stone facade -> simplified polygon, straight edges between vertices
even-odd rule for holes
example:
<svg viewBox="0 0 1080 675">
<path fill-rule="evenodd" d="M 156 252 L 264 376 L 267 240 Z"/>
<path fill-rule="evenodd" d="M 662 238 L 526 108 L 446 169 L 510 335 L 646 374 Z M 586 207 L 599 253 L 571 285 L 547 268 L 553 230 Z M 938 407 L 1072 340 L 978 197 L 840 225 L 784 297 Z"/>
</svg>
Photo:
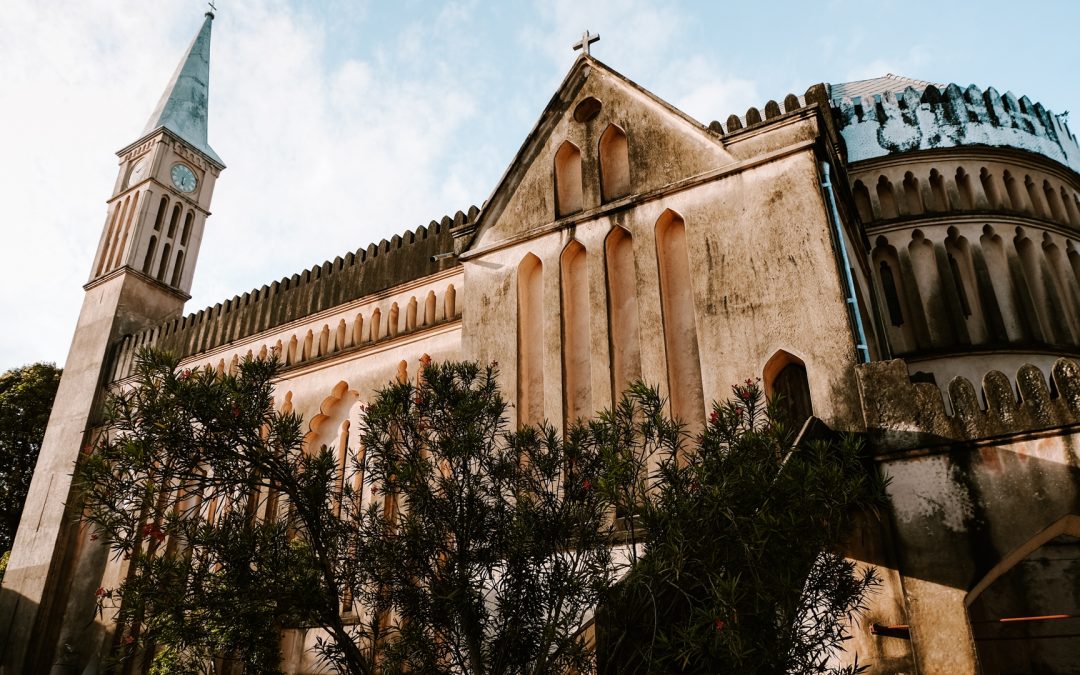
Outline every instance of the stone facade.
<svg viewBox="0 0 1080 675">
<path fill-rule="evenodd" d="M 637 376 L 660 385 L 675 412 L 693 427 L 702 424 L 707 402 L 726 397 L 730 383 L 760 375 L 768 391 L 785 391 L 834 429 L 865 433 L 879 469 L 891 477 L 889 512 L 865 520 L 847 553 L 879 568 L 884 581 L 847 652 L 877 673 L 1074 672 L 1080 649 L 1062 635 L 1080 632 L 1080 480 L 1074 435 L 1080 416 L 1080 250 L 1080 150 L 1062 120 L 1025 97 L 894 77 L 810 89 L 704 126 L 586 54 L 577 59 L 482 210 L 473 207 L 186 316 L 182 314 L 221 161 L 205 142 L 206 106 L 169 107 L 178 94 L 205 94 L 209 16 L 142 138 L 119 153 L 121 168 L 59 394 L 0 598 L 1 672 L 90 673 L 110 643 L 109 625 L 93 618 L 93 589 L 119 580 L 122 570 L 77 522 L 69 471 L 91 432 L 104 390 L 127 381 L 136 349 L 152 345 L 181 355 L 184 367 L 235 368 L 240 359 L 276 351 L 284 358 L 279 401 L 305 416 L 311 445 L 353 445 L 359 408 L 389 379 L 414 375 L 421 358 L 497 361 L 516 423 L 548 419 L 557 425 L 607 406 Z M 314 632 L 294 631 L 284 640 L 288 672 L 311 673 Z"/>
</svg>

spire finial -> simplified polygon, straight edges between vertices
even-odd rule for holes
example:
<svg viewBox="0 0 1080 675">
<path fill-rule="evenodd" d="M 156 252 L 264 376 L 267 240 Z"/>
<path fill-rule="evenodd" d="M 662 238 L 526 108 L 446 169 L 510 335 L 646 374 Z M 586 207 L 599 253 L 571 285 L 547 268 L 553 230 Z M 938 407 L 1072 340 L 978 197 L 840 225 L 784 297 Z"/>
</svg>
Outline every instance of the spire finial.
<svg viewBox="0 0 1080 675">
<path fill-rule="evenodd" d="M 209 0 L 208 5 L 210 10 L 206 12 L 206 16 L 208 16 L 212 19 L 215 18 L 216 12 L 216 7 L 213 0 Z"/>
<path fill-rule="evenodd" d="M 583 34 L 581 39 L 579 42 L 572 45 L 572 49 L 576 51 L 582 49 L 585 56 L 590 56 L 590 45 L 598 41 L 600 38 L 600 34 L 592 35 L 587 29 Z"/>
</svg>

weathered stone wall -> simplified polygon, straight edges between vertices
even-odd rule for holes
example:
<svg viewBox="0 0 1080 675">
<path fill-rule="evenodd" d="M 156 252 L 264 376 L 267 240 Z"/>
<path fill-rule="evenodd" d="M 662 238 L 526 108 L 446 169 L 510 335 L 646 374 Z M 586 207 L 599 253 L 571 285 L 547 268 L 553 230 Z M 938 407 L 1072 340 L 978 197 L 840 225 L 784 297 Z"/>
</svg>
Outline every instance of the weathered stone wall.
<svg viewBox="0 0 1080 675">
<path fill-rule="evenodd" d="M 956 378 L 948 386 L 952 414 L 947 413 L 939 387 L 931 384 L 910 382 L 905 362 L 897 360 L 857 366 L 857 373 L 868 435 L 882 471 L 888 476 L 893 537 L 916 664 L 920 673 L 977 672 L 977 659 L 968 607 L 1002 566 L 1015 564 L 1018 550 L 1063 519 L 1080 513 L 1080 426 L 1080 362 L 1062 357 L 1054 364 L 1049 385 L 1043 372 L 1031 364 L 1020 367 L 1013 379 L 997 370 L 986 373 L 978 389 L 966 379 Z M 1066 598 L 1080 590 L 1076 576 L 1037 581 L 1021 588 L 1022 595 L 1035 598 L 1050 594 Z M 879 644 L 899 638 L 880 636 Z"/>
</svg>

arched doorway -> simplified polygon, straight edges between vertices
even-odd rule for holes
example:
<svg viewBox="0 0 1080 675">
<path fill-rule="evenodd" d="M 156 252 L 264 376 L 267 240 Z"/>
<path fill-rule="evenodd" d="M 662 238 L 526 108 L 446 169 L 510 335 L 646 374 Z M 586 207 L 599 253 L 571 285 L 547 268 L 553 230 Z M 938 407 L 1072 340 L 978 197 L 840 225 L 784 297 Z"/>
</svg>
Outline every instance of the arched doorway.
<svg viewBox="0 0 1080 675">
<path fill-rule="evenodd" d="M 1080 674 L 1080 516 L 1066 516 L 1003 559 L 967 596 L 968 612 L 982 675 L 1015 675 Z"/>
</svg>

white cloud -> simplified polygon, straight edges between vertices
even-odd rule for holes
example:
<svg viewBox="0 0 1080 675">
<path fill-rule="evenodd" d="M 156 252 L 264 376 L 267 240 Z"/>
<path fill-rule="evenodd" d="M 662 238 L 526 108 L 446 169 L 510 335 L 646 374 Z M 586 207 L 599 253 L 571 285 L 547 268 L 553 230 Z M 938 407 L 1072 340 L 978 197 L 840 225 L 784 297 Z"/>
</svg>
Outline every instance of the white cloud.
<svg viewBox="0 0 1080 675">
<path fill-rule="evenodd" d="M 579 36 L 586 28 L 601 35 L 601 41 L 593 46 L 593 52 L 599 59 L 620 71 L 705 124 L 714 119 L 722 119 L 733 112 L 742 115 L 750 105 L 763 105 L 755 81 L 735 75 L 714 58 L 687 50 L 683 37 L 693 20 L 670 4 L 660 4 L 647 0 L 606 0 L 602 2 L 581 2 L 577 0 L 557 0 L 553 2 L 538 2 L 536 7 L 542 21 L 522 31 L 524 43 L 542 53 L 555 63 L 568 64 L 578 53 L 571 50 L 566 36 Z"/>
<path fill-rule="evenodd" d="M 466 206 L 465 198 L 480 199 L 491 186 L 478 185 L 454 150 L 454 138 L 477 108 L 468 75 L 448 66 L 437 54 L 451 52 L 452 27 L 467 19 L 474 5 L 458 2 L 430 23 L 410 26 L 399 36 L 377 36 L 395 47 L 386 59 L 359 60 L 338 47 L 328 49 L 327 33 L 340 37 L 343 25 L 328 26 L 281 0 L 232 0 L 215 21 L 211 62 L 210 143 L 229 166 L 219 179 L 187 311 L 193 311 Z M 8 329 L 0 333 L 0 369 L 41 358 L 63 361 L 105 215 L 104 201 L 111 193 L 117 168 L 114 152 L 136 138 L 175 65 L 200 25 L 200 3 L 93 0 L 61 6 L 27 0 L 14 0 L 7 5 L 0 40 L 0 108 L 5 111 L 0 136 L 5 161 L 0 164 L 0 196 L 5 206 L 0 265 L 10 281 L 0 287 L 0 312 Z M 348 30 L 372 30 L 361 7 L 348 16 Z M 424 67 L 404 67 L 399 58 Z"/>
</svg>

